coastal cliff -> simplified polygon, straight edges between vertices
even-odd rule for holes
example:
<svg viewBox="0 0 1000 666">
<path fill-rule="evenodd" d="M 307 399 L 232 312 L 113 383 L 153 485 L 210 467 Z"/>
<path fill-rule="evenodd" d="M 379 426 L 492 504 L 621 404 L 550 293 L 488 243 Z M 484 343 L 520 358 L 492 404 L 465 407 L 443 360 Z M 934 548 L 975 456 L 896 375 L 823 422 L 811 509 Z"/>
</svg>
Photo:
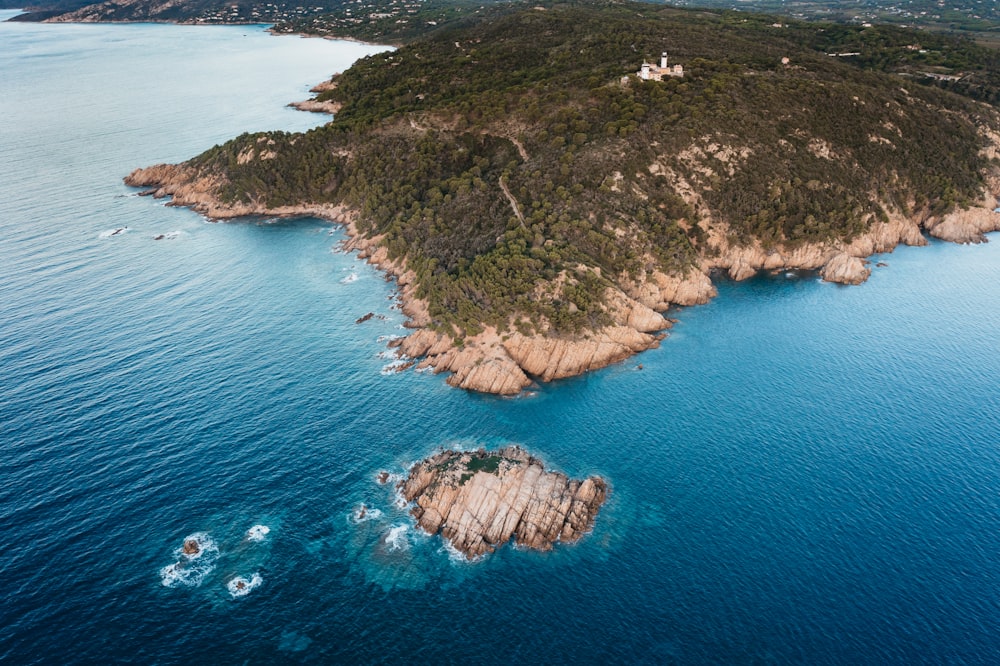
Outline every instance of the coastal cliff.
<svg viewBox="0 0 1000 666">
<path fill-rule="evenodd" d="M 430 534 L 440 533 L 456 549 L 470 559 L 481 556 L 512 540 L 519 546 L 540 550 L 549 550 L 555 542 L 574 542 L 592 528 L 595 518 L 608 493 L 606 481 L 594 475 L 582 481 L 570 479 L 560 472 L 547 471 L 543 463 L 517 446 L 509 446 L 496 451 L 444 451 L 414 465 L 399 486 L 404 499 L 415 504 L 412 513 L 419 526 Z"/>
<path fill-rule="evenodd" d="M 390 343 L 408 357 L 423 359 L 417 368 L 431 367 L 436 373 L 449 372 L 448 384 L 459 388 L 502 395 L 513 395 L 532 385 L 533 377 L 543 381 L 565 378 L 610 365 L 642 351 L 656 347 L 672 324 L 654 309 L 616 290 L 607 295 L 614 324 L 574 337 L 555 337 L 543 335 L 500 334 L 492 327 L 457 344 L 451 336 L 425 328 L 429 322 L 427 302 L 417 296 L 414 274 L 405 268 L 405 263 L 390 260 L 380 238 L 367 238 L 360 235 L 355 225 L 356 213 L 343 206 L 323 205 L 303 205 L 272 208 L 253 204 L 231 205 L 220 202 L 213 194 L 216 183 L 212 178 L 199 177 L 183 165 L 163 165 L 134 170 L 124 181 L 133 187 L 150 188 L 146 193 L 157 198 L 172 197 L 170 205 L 188 207 L 213 219 L 227 220 L 251 216 L 294 217 L 315 216 L 343 224 L 350 237 L 343 247 L 345 251 L 358 251 L 358 255 L 396 278 L 404 314 L 409 317 L 408 326 L 417 329 L 413 334 Z M 704 303 L 716 292 L 705 274 L 698 273 L 690 280 L 661 276 L 656 296 L 647 299 L 663 311 L 673 303 L 687 304 Z"/>
<path fill-rule="evenodd" d="M 388 54 L 373 55 L 316 89 L 315 106 L 339 111 L 330 123 L 302 135 L 277 132 L 244 135 L 179 165 L 160 165 L 134 171 L 125 182 L 220 220 L 251 215 L 318 216 L 345 225 L 350 238 L 344 246 L 396 278 L 412 335 L 394 343 L 400 353 L 465 389 L 512 396 L 533 384 L 596 370 L 658 345 L 672 324 L 664 315 L 671 307 L 705 303 L 717 294 L 711 278 L 719 272 L 741 281 L 763 271 L 814 269 L 825 281 L 859 285 L 872 273 L 865 258 L 901 245 L 926 245 L 925 234 L 956 242 L 980 242 L 1000 225 L 995 196 L 1000 190 L 1000 114 L 991 106 L 888 74 L 868 72 L 787 42 L 772 43 L 762 27 L 735 25 L 720 17 L 624 4 L 616 7 L 562 7 L 549 11 L 496 9 L 445 39 L 432 34 Z M 658 48 L 667 40 L 691 63 L 682 79 L 648 83 L 620 75 L 633 70 L 634 48 Z M 547 66 L 583 36 L 588 47 L 557 68 Z M 802 39 L 827 39 L 809 25 L 795 27 Z"/>
<path fill-rule="evenodd" d="M 380 237 L 368 238 L 357 232 L 356 212 L 342 205 L 300 205 L 271 208 L 254 204 L 223 204 L 213 194 L 216 182 L 179 165 L 161 165 L 133 171 L 124 181 L 130 186 L 154 188 L 148 192 L 156 197 L 172 197 L 171 205 L 187 206 L 211 218 L 224 220 L 256 215 L 293 217 L 316 216 L 344 225 L 350 239 L 343 246 L 396 278 L 403 310 L 414 333 L 389 343 L 406 357 L 420 360 L 417 369 L 430 368 L 436 373 L 449 373 L 447 383 L 457 388 L 500 395 L 516 395 L 539 380 L 545 382 L 577 375 L 613 364 L 659 345 L 672 323 L 660 314 L 670 307 L 703 304 L 718 294 L 707 273 L 724 269 L 732 280 L 746 280 L 761 271 L 801 269 L 818 270 L 824 281 L 856 285 L 865 281 L 872 272 L 864 259 L 872 254 L 890 252 L 899 244 L 921 246 L 927 243 L 917 222 L 898 216 L 875 226 L 849 243 L 800 246 L 789 250 L 729 246 L 720 235 L 715 256 L 685 276 L 654 271 L 645 282 L 623 283 L 622 290 L 609 288 L 606 297 L 614 324 L 573 336 L 524 335 L 518 332 L 500 333 L 493 326 L 456 344 L 453 336 L 426 328 L 431 321 L 426 300 L 419 298 L 415 274 L 403 262 L 390 260 Z M 928 231 L 936 237 L 954 242 L 983 242 L 985 232 L 1000 230 L 1000 215 L 981 206 L 932 221 Z"/>
</svg>

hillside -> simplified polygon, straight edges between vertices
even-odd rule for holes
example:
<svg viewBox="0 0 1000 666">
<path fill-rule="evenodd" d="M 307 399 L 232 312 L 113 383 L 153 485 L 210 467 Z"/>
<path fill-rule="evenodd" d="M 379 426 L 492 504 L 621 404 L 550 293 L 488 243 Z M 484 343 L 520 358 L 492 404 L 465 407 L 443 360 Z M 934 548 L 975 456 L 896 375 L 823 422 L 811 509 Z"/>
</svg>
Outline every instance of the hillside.
<svg viewBox="0 0 1000 666">
<path fill-rule="evenodd" d="M 304 134 L 246 134 L 180 165 L 138 170 L 128 180 L 220 218 L 246 214 L 320 214 L 349 223 L 353 245 L 398 277 L 417 332 L 401 344 L 404 351 L 441 370 L 453 370 L 452 384 L 506 394 L 520 390 L 534 377 L 548 380 L 600 367 L 657 344 L 669 305 L 701 303 L 715 294 L 708 275 L 717 268 L 740 280 L 762 269 L 808 268 L 840 282 L 862 282 L 869 273 L 860 258 L 902 243 L 922 244 L 921 230 L 959 241 L 977 240 L 996 225 L 998 115 L 992 106 L 938 88 L 940 78 L 884 73 L 898 57 L 855 64 L 826 54 L 825 28 L 800 23 L 785 29 L 740 16 L 617 3 L 553 5 L 545 8 L 492 7 L 415 39 L 397 51 L 365 58 L 333 81 L 318 97 L 341 108 L 331 124 Z M 685 69 L 685 77 L 641 82 L 633 73 L 664 50 Z M 996 100 L 988 80 L 967 94 Z M 886 54 L 910 51 L 892 42 L 881 47 Z"/>
</svg>

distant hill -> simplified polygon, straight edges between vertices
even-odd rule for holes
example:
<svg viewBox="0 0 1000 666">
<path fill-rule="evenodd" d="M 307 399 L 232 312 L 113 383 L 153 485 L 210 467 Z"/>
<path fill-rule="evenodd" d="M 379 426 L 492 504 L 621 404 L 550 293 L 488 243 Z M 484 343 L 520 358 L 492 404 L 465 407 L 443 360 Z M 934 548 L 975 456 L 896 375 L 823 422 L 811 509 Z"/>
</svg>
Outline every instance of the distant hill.
<svg viewBox="0 0 1000 666">
<path fill-rule="evenodd" d="M 337 11 L 345 4 L 346 0 L 315 0 L 305 3 L 295 0 L 276 0 L 265 2 L 258 0 L 185 0 L 178 2 L 171 0 L 108 0 L 104 2 L 92 3 L 85 0 L 56 0 L 29 8 L 27 12 L 12 20 L 19 21 L 102 22 L 136 22 L 147 21 L 189 23 L 274 23 Z"/>
<path fill-rule="evenodd" d="M 367 24 L 370 33 L 394 34 L 402 38 L 412 37 L 426 31 L 429 25 L 411 20 L 417 11 L 434 23 L 447 22 L 457 14 L 493 4 L 496 0 L 476 3 L 469 0 L 320 0 L 316 2 L 273 2 L 262 0 L 109 0 L 94 3 L 87 0 L 52 0 L 29 4 L 29 12 L 14 20 L 127 21 L 151 20 L 190 23 L 212 23 L 281 22 L 294 23 L 300 28 L 311 24 L 313 30 L 358 26 L 359 21 Z M 834 22 L 848 24 L 892 24 L 968 34 L 1000 46 L 1000 5 L 982 0 L 950 0 L 946 3 L 935 0 L 857 0 L 847 3 L 836 0 L 671 0 L 663 4 L 680 7 L 758 12 L 802 20 Z M 22 8 L 26 3 L 10 0 L 0 0 L 1 8 Z"/>
<path fill-rule="evenodd" d="M 978 0 L 859 0 L 848 2 L 833 0 L 672 0 L 670 4 L 678 6 L 763 12 L 805 20 L 817 20 L 861 24 L 866 23 L 893 24 L 939 30 L 974 32 L 1000 32 L 1000 7 L 997 3 Z"/>
</svg>

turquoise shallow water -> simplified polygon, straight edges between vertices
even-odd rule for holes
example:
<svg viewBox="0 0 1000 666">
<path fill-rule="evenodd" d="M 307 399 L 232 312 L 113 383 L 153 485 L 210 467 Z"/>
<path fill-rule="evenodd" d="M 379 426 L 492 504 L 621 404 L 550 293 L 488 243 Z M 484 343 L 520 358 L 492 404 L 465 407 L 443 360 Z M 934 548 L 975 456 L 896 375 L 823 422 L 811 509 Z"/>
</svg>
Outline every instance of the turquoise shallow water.
<svg viewBox="0 0 1000 666">
<path fill-rule="evenodd" d="M 900 249 L 861 288 L 843 288 L 783 275 L 720 285 L 719 299 L 677 312 L 680 322 L 659 350 L 591 375 L 540 387 L 534 396 L 510 400 L 466 394 L 427 374 L 382 375 L 384 337 L 402 333 L 391 284 L 353 256 L 334 251 L 342 232 L 316 220 L 209 224 L 196 214 L 136 195 L 120 181 L 135 166 L 182 159 L 247 129 L 307 129 L 323 119 L 284 108 L 315 83 L 374 49 L 355 44 L 269 37 L 258 27 L 0 25 L 0 553 L 0 659 L 11 663 L 138 662 L 387 662 L 900 663 L 995 663 L 1000 657 L 1000 348 L 1000 251 L 997 244 Z M 438 539 L 421 536 L 373 476 L 380 469 L 396 470 L 444 445 L 490 445 L 517 441 L 571 474 L 603 474 L 613 491 L 592 535 L 543 555 L 508 548 L 476 564 L 453 561 Z M 188 570 L 190 586 L 165 574 L 185 536 L 203 532 L 217 547 Z M 233 598 L 225 584 L 258 573 L 262 583 L 243 598 Z M 350 516 L 361 501 L 383 514 L 359 525 Z M 258 523 L 271 529 L 260 543 L 244 537 Z M 369 310 L 386 317 L 355 324 Z"/>
</svg>

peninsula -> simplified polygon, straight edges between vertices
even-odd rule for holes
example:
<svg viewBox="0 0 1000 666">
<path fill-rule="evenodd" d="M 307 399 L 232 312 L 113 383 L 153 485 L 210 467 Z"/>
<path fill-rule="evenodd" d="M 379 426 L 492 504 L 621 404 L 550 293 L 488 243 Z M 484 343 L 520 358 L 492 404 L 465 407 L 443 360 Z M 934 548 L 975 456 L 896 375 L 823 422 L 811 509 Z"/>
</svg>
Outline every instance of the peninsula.
<svg viewBox="0 0 1000 666">
<path fill-rule="evenodd" d="M 776 27 L 764 16 L 683 10 L 629 2 L 491 6 L 409 40 L 396 51 L 367 57 L 323 86 L 314 101 L 339 110 L 330 123 L 307 133 L 247 133 L 181 164 L 137 169 L 125 181 L 220 220 L 249 215 L 320 216 L 346 225 L 350 247 L 396 277 L 413 334 L 397 343 L 403 353 L 449 376 L 449 384 L 476 391 L 513 395 L 533 384 L 596 369 L 658 345 L 670 323 L 664 315 L 671 306 L 704 303 L 716 294 L 711 277 L 720 271 L 739 281 L 764 270 L 815 269 L 828 281 L 857 284 L 869 277 L 866 257 L 904 244 L 923 245 L 926 234 L 957 242 L 978 242 L 1000 226 L 1000 215 L 993 212 L 1000 186 L 999 56 L 970 42 L 899 28 L 848 28 L 789 22 Z M 665 50 L 685 75 L 644 82 L 635 72 Z M 861 53 L 852 58 L 830 57 L 830 52 Z"/>
</svg>

